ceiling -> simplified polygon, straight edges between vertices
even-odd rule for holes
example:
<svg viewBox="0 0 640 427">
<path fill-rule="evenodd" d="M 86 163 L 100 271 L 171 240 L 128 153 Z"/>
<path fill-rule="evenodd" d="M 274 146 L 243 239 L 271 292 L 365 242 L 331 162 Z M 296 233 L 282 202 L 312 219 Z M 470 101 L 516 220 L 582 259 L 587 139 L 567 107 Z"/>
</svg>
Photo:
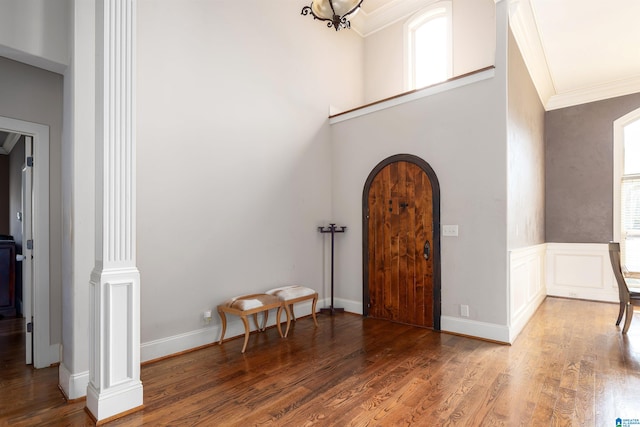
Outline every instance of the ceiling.
<svg viewBox="0 0 640 427">
<path fill-rule="evenodd" d="M 508 1 L 511 27 L 543 104 L 549 110 L 639 92 L 640 86 L 640 0 L 496 0 L 496 2 Z M 361 11 L 352 19 L 353 28 L 364 37 L 436 1 L 434 0 L 364 0 Z"/>
<path fill-rule="evenodd" d="M 20 134 L 12 133 L 0 130 L 0 155 L 8 155 L 11 151 L 20 137 Z"/>
</svg>

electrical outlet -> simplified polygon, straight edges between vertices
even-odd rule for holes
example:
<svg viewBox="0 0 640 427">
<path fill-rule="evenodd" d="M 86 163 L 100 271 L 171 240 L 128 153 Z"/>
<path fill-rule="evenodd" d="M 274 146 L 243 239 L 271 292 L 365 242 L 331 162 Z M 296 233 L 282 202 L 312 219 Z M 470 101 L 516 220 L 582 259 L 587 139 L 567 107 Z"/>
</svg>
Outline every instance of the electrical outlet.
<svg viewBox="0 0 640 427">
<path fill-rule="evenodd" d="M 469 317 L 469 306 L 467 305 L 461 305 L 460 308 L 460 313 L 462 317 Z"/>
<path fill-rule="evenodd" d="M 209 323 L 211 321 L 212 315 L 211 310 L 206 310 L 205 312 L 204 310 L 203 316 L 205 323 Z"/>
</svg>

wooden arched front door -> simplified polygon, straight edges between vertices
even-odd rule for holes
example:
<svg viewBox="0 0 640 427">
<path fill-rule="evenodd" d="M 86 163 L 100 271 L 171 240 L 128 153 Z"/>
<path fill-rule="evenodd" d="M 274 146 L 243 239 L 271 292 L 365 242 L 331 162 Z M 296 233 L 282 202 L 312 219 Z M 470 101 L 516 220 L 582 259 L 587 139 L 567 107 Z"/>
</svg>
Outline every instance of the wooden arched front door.
<svg viewBox="0 0 640 427">
<path fill-rule="evenodd" d="M 434 170 L 423 160 L 412 155 L 400 154 L 386 159 L 376 166 L 367 179 L 363 194 L 363 267 L 364 277 L 363 292 L 364 312 L 366 316 L 440 330 L 440 256 L 439 185 Z"/>
</svg>

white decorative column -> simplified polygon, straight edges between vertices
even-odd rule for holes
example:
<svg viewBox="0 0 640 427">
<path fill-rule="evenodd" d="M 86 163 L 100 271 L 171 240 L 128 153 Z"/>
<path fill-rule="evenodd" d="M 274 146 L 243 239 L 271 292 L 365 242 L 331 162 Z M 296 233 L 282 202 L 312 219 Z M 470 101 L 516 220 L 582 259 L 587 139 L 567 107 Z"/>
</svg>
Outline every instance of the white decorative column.
<svg viewBox="0 0 640 427">
<path fill-rule="evenodd" d="M 90 326 L 89 383 L 87 391 L 87 407 L 98 423 L 141 408 L 143 404 L 143 388 L 140 379 L 140 282 L 135 260 L 136 247 L 135 206 L 135 52 L 135 0 L 96 0 L 96 262 L 90 281 Z"/>
</svg>

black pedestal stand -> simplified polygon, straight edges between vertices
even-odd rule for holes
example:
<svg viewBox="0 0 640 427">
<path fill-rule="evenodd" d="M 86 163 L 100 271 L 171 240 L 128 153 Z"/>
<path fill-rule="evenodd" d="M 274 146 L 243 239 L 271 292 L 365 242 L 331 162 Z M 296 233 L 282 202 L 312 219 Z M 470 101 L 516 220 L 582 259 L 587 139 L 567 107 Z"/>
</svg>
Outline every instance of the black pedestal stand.
<svg viewBox="0 0 640 427">
<path fill-rule="evenodd" d="M 334 239 L 335 233 L 345 233 L 347 226 L 338 227 L 341 229 L 338 229 L 333 223 L 328 227 L 318 227 L 318 231 L 321 233 L 331 233 L 331 304 L 329 308 L 323 308 L 319 311 L 322 313 L 327 313 L 331 315 L 338 313 L 344 312 L 344 308 L 335 308 L 334 305 Z"/>
</svg>

